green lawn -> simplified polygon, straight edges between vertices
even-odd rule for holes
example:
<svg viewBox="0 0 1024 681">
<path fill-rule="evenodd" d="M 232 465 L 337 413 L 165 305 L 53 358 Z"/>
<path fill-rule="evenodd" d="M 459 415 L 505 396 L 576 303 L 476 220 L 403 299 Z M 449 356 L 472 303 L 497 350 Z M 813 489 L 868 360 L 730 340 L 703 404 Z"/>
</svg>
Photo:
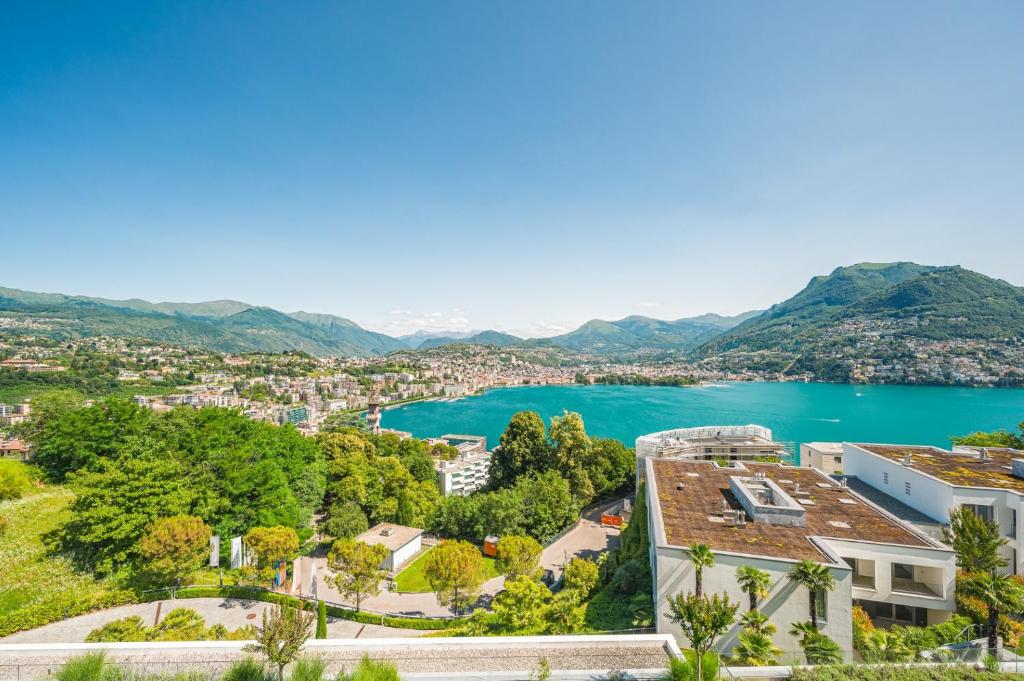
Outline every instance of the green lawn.
<svg viewBox="0 0 1024 681">
<path fill-rule="evenodd" d="M 412 563 L 407 566 L 396 578 L 396 587 L 398 591 L 423 593 L 431 590 L 422 571 L 430 551 L 428 550 L 422 554 Z M 483 556 L 486 574 L 486 578 L 490 579 L 499 575 L 493 557 Z"/>
<path fill-rule="evenodd" d="M 25 496 L 17 500 L 0 502 L 0 515 L 10 523 L 0 543 L 0 614 L 14 613 L 21 608 L 54 600 L 83 599 L 100 595 L 108 588 L 89 575 L 77 572 L 66 558 L 48 553 L 42 537 L 56 527 L 60 515 L 72 498 L 72 493 L 61 486 L 48 486 L 43 488 L 32 487 Z M 0 465 L 22 465 L 12 461 L 3 461 Z"/>
</svg>

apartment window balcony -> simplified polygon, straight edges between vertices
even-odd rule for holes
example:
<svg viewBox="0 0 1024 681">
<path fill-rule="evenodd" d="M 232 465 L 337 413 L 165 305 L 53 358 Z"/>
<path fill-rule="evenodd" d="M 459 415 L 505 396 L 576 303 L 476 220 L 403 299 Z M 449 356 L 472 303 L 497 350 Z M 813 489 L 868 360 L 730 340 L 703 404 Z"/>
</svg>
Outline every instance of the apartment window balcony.
<svg viewBox="0 0 1024 681">
<path fill-rule="evenodd" d="M 851 568 L 853 572 L 852 579 L 853 586 L 856 587 L 874 590 L 876 588 L 875 571 L 875 560 L 851 558 L 842 558 Z"/>
<path fill-rule="evenodd" d="M 891 588 L 893 592 L 942 598 L 942 571 L 938 568 L 924 567 L 898 563 L 893 563 Z"/>
<path fill-rule="evenodd" d="M 875 590 L 875 580 L 874 576 L 860 575 L 854 574 L 852 582 L 855 587 L 870 589 Z"/>
</svg>

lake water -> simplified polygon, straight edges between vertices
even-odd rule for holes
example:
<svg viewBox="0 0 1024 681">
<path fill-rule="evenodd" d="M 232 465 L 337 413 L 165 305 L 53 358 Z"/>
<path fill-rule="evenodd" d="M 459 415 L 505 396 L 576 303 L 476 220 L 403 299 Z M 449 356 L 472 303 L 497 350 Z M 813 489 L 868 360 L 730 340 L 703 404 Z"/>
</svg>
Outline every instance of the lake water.
<svg viewBox="0 0 1024 681">
<path fill-rule="evenodd" d="M 418 437 L 434 437 L 449 433 L 484 434 L 493 449 L 512 414 L 521 410 L 538 411 L 546 421 L 565 410 L 580 412 L 590 435 L 616 438 L 631 446 L 639 435 L 673 428 L 704 425 L 739 425 L 753 423 L 769 427 L 778 441 L 852 441 L 950 446 L 949 436 L 1000 428 L 1016 431 L 1018 422 L 1024 421 L 1024 389 L 996 389 L 807 383 L 730 383 L 697 387 L 585 386 L 528 386 L 493 389 L 481 395 L 446 401 L 412 403 L 384 411 L 381 426 L 411 432 Z"/>
</svg>

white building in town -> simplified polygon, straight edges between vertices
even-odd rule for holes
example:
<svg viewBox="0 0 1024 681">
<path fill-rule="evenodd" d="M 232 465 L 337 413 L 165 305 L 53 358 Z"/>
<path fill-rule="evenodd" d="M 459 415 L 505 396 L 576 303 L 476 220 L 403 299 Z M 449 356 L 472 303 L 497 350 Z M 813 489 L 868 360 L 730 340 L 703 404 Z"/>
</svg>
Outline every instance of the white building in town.
<svg viewBox="0 0 1024 681">
<path fill-rule="evenodd" d="M 771 430 L 762 426 L 750 424 L 743 426 L 706 426 L 668 430 L 642 436 L 636 439 L 636 454 L 638 458 L 638 477 L 642 478 L 644 473 L 643 460 L 649 458 L 712 461 L 716 460 L 735 461 L 753 461 L 759 459 L 772 458 L 787 461 L 791 459 L 792 450 L 790 445 L 774 441 Z"/>
<path fill-rule="evenodd" d="M 997 522 L 1008 542 L 1003 549 L 1003 557 L 1010 561 L 1007 571 L 1013 574 L 1024 574 L 1024 557 L 1021 550 L 1022 537 L 1019 519 L 1024 508 L 1024 451 L 1004 448 L 957 448 L 951 451 L 929 446 L 844 443 L 844 473 L 938 523 L 948 523 L 951 510 L 962 505 L 970 508 L 981 517 Z"/>
<path fill-rule="evenodd" d="M 459 455 L 453 461 L 438 460 L 435 464 L 438 482 L 442 495 L 467 495 L 480 489 L 487 483 L 491 463 L 492 453 L 486 450 L 486 438 L 482 436 L 449 434 L 442 436 L 439 441 L 459 449 Z"/>
<path fill-rule="evenodd" d="M 863 606 L 879 623 L 931 624 L 943 621 L 954 611 L 955 559 L 951 549 L 901 521 L 833 479 L 813 469 L 742 461 L 723 468 L 717 462 L 648 458 L 642 462 L 646 470 L 646 493 L 657 632 L 674 634 L 684 646 L 686 642 L 678 626 L 670 620 L 669 598 L 694 590 L 694 572 L 687 549 L 694 544 L 707 544 L 715 555 L 715 566 L 704 569 L 704 593 L 724 592 L 744 604 L 748 603 L 736 580 L 736 568 L 750 564 L 771 574 L 770 592 L 759 607 L 777 627 L 774 643 L 787 654 L 800 655 L 797 640 L 788 633 L 793 623 L 809 621 L 809 593 L 787 577 L 799 560 L 809 559 L 829 566 L 836 581 L 835 590 L 818 598 L 819 626 L 845 651 L 852 651 L 851 611 L 854 604 Z M 738 621 L 716 645 L 720 651 L 731 651 L 742 628 Z"/>
<path fill-rule="evenodd" d="M 382 565 L 383 569 L 390 571 L 397 571 L 411 558 L 420 552 L 422 546 L 421 541 L 424 530 L 390 523 L 380 523 L 357 536 L 355 540 L 371 545 L 384 545 L 388 550 L 388 555 Z"/>
</svg>

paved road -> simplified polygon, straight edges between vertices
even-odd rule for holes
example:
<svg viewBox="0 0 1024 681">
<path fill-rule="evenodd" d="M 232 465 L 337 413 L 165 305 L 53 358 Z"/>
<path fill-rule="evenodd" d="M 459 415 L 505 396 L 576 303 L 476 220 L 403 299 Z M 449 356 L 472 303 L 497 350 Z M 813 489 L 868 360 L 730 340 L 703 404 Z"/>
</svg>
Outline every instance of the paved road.
<svg viewBox="0 0 1024 681">
<path fill-rule="evenodd" d="M 28 631 L 18 633 L 0 639 L 4 643 L 83 642 L 90 631 L 108 622 L 133 615 L 139 615 L 148 626 L 154 625 L 158 602 L 123 606 L 68 619 Z M 220 623 L 232 630 L 247 624 L 260 624 L 263 610 L 271 606 L 263 602 L 232 599 L 207 598 L 167 600 L 159 602 L 161 617 L 176 607 L 183 607 L 193 609 L 203 616 L 208 626 Z M 372 638 L 417 636 L 427 632 L 363 624 L 328 617 L 328 638 Z"/>
<path fill-rule="evenodd" d="M 540 562 L 544 568 L 553 570 L 557 579 L 561 574 L 562 568 L 572 557 L 583 557 L 596 560 L 600 554 L 618 547 L 620 530 L 601 526 L 600 517 L 603 512 L 618 505 L 622 501 L 613 501 L 588 510 L 576 525 L 574 529 L 545 549 Z"/>
</svg>

